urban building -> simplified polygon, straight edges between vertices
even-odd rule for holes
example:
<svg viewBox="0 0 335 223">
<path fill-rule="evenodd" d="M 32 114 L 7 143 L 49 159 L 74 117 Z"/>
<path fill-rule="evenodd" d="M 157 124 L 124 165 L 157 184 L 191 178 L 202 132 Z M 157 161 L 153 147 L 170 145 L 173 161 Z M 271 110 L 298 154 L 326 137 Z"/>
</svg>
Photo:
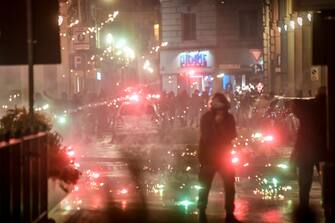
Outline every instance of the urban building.
<svg viewBox="0 0 335 223">
<path fill-rule="evenodd" d="M 163 0 L 161 2 L 162 42 L 169 42 L 168 47 L 161 50 L 160 57 L 160 70 L 162 81 L 162 89 L 165 91 L 172 91 L 175 93 L 185 90 L 190 93 L 196 89 L 203 91 L 221 91 L 238 85 L 243 86 L 250 82 L 262 82 L 264 74 L 263 69 L 263 37 L 257 34 L 263 29 L 262 19 L 263 15 L 263 1 L 257 0 L 240 0 L 214 1 L 203 0 L 191 1 Z"/>
<path fill-rule="evenodd" d="M 290 0 L 272 0 L 267 2 L 268 10 L 268 26 L 267 34 L 269 37 L 269 44 L 265 46 L 270 53 L 269 68 L 272 74 L 272 77 L 270 83 L 273 92 L 290 96 L 314 96 L 318 87 L 326 84 L 326 68 L 322 66 L 316 66 L 312 65 L 312 41 L 313 29 L 312 25 L 313 15 L 312 11 L 294 11 L 294 1 Z"/>
<path fill-rule="evenodd" d="M 55 98 L 61 98 L 62 93 L 66 93 L 70 99 L 76 94 L 84 95 L 93 94 L 97 95 L 101 92 L 110 93 L 116 90 L 114 87 L 141 83 L 159 88 L 160 84 L 159 67 L 159 54 L 156 49 L 161 44 L 160 33 L 160 13 L 158 0 L 101 1 L 95 0 L 60 0 L 59 18 L 60 34 L 61 64 L 49 65 L 34 65 L 35 93 L 47 92 L 48 96 Z M 0 92 L 0 98 L 4 109 L 13 105 L 27 105 L 28 99 L 28 71 L 26 66 L 0 66 L 0 80 L 4 87 Z M 99 61 L 106 48 L 108 34 L 113 34 L 115 38 L 125 42 L 124 50 L 131 49 L 132 59 L 129 63 L 125 64 L 115 60 L 107 60 Z M 15 96 L 15 102 L 8 103 L 9 98 Z M 151 66 L 142 67 L 149 62 Z"/>
<path fill-rule="evenodd" d="M 59 0 L 60 8 L 60 16 L 59 21 L 61 36 L 60 40 L 61 56 L 61 63 L 52 65 L 34 65 L 35 93 L 42 93 L 46 91 L 55 98 L 60 98 L 63 91 L 69 94 L 70 91 L 68 78 L 69 72 L 69 61 L 68 57 L 69 51 L 69 45 L 67 36 L 62 34 L 67 33 L 68 26 L 66 25 L 68 21 L 67 13 L 68 7 L 65 0 Z M 28 67 L 24 65 L 16 65 L 12 66 L 0 66 L 0 82 L 4 85 L 0 91 L 0 99 L 3 103 L 3 106 L 13 107 L 14 105 L 27 107 L 28 101 Z M 14 101 L 13 98 L 14 94 L 16 96 Z M 11 102 L 7 100 L 12 99 Z"/>
<path fill-rule="evenodd" d="M 112 1 L 113 2 L 105 1 L 90 0 L 82 1 L 78 0 L 76 7 L 80 12 L 76 15 L 79 21 L 72 29 L 73 34 L 81 35 L 83 30 L 91 34 L 75 45 L 71 53 L 74 60 L 79 57 L 80 65 L 72 67 L 72 74 L 77 77 L 77 92 L 84 91 L 98 94 L 102 91 L 110 95 L 116 93 L 125 87 L 139 84 L 148 85 L 155 85 L 159 86 L 159 79 L 158 70 L 159 56 L 154 49 L 160 45 L 160 28 L 159 23 L 160 17 L 158 0 Z M 129 61 L 125 62 L 123 57 L 119 55 L 118 50 L 124 51 L 127 50 L 132 54 Z M 112 45 L 118 49 L 105 52 Z M 75 36 L 75 41 L 79 39 Z M 86 47 L 82 46 L 86 43 Z"/>
</svg>

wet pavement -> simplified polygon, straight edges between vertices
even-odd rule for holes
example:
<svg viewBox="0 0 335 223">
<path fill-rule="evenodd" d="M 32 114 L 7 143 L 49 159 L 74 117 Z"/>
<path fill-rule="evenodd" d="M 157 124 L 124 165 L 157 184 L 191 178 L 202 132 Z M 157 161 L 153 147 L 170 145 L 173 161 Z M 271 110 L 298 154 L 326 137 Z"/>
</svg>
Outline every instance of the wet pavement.
<svg viewBox="0 0 335 223">
<path fill-rule="evenodd" d="M 192 146 L 184 144 L 141 144 L 115 145 L 110 143 L 108 135 L 93 143 L 81 144 L 76 152 L 82 173 L 81 181 L 73 188 L 71 193 L 64 199 L 56 210 L 50 216 L 58 222 L 140 222 L 144 221 L 143 213 L 147 214 L 148 222 L 197 222 L 198 213 L 196 207 L 197 193 L 200 188 L 197 184 L 196 167 L 197 161 Z M 285 147 L 280 148 L 280 154 L 274 152 L 276 160 L 269 155 L 265 161 L 257 158 L 251 162 L 245 159 L 237 168 L 235 213 L 238 219 L 244 222 L 271 223 L 292 222 L 292 213 L 297 201 L 298 194 L 296 181 L 285 173 L 285 166 L 279 165 L 277 159 L 286 160 L 291 148 Z M 220 179 L 217 175 L 212 185 L 207 212 L 210 222 L 224 222 L 225 215 L 224 210 L 224 191 Z M 316 176 L 311 193 L 311 202 L 319 216 L 322 220 L 321 197 L 321 188 Z M 136 165 L 128 165 L 134 161 Z"/>
</svg>

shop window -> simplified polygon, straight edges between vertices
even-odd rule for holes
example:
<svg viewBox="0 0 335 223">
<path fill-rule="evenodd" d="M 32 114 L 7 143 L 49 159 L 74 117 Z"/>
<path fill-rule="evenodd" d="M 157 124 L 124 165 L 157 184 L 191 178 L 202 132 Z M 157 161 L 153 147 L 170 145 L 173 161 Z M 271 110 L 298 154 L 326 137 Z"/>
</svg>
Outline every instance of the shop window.
<svg viewBox="0 0 335 223">
<path fill-rule="evenodd" d="M 256 10 L 251 10 L 247 11 L 241 11 L 239 15 L 240 35 L 241 38 L 244 39 L 254 39 L 258 37 L 259 24 L 258 19 L 258 11 Z"/>
<path fill-rule="evenodd" d="M 186 13 L 182 15 L 183 40 L 195 40 L 196 38 L 196 15 L 193 13 Z"/>
</svg>

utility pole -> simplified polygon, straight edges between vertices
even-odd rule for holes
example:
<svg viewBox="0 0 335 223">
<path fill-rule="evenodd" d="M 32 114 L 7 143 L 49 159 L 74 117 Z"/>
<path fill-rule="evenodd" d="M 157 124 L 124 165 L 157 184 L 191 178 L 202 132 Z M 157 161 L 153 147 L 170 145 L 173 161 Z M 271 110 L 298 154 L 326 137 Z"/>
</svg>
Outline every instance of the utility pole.
<svg viewBox="0 0 335 223">
<path fill-rule="evenodd" d="M 27 51 L 28 71 L 29 92 L 29 114 L 31 118 L 33 118 L 34 110 L 34 47 L 33 32 L 32 11 L 32 0 L 26 0 L 27 8 L 26 6 L 27 18 Z"/>
</svg>

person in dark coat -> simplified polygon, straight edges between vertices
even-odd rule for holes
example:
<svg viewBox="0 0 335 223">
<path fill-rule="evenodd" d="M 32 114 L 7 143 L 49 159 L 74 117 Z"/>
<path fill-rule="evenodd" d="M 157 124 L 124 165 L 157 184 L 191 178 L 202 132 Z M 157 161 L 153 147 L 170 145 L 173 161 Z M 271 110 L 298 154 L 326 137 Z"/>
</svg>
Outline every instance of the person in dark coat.
<svg viewBox="0 0 335 223">
<path fill-rule="evenodd" d="M 319 170 L 319 166 L 320 162 L 325 161 L 327 146 L 326 133 L 327 129 L 326 110 L 326 95 L 325 88 L 321 86 L 315 98 L 310 100 L 295 100 L 293 103 L 293 111 L 299 120 L 300 125 L 298 130 L 296 142 L 294 149 L 291 155 L 291 164 L 298 169 L 299 198 L 299 209 L 309 209 L 309 195 L 313 179 L 314 166 Z"/>
<path fill-rule="evenodd" d="M 195 90 L 190 100 L 190 112 L 189 110 L 190 116 L 190 121 L 189 126 L 192 127 L 195 125 L 195 127 L 198 127 L 199 125 L 200 110 L 202 107 L 202 99 L 200 95 L 198 94 L 200 94 L 199 90 Z"/>
<path fill-rule="evenodd" d="M 218 173 L 222 176 L 225 190 L 225 196 L 226 200 L 225 204 L 226 214 L 226 222 L 238 222 L 234 215 L 235 180 L 235 172 L 231 162 L 231 155 L 232 141 L 237 135 L 234 117 L 228 112 L 230 105 L 225 95 L 217 92 L 210 100 L 209 105 L 209 110 L 201 117 L 200 126 L 199 158 L 200 163 L 199 180 L 202 188 L 199 192 L 198 209 L 199 207 L 199 219 L 201 223 L 207 222 L 206 213 L 206 209 L 208 201 L 208 197 L 212 181 L 216 173 Z"/>
</svg>

